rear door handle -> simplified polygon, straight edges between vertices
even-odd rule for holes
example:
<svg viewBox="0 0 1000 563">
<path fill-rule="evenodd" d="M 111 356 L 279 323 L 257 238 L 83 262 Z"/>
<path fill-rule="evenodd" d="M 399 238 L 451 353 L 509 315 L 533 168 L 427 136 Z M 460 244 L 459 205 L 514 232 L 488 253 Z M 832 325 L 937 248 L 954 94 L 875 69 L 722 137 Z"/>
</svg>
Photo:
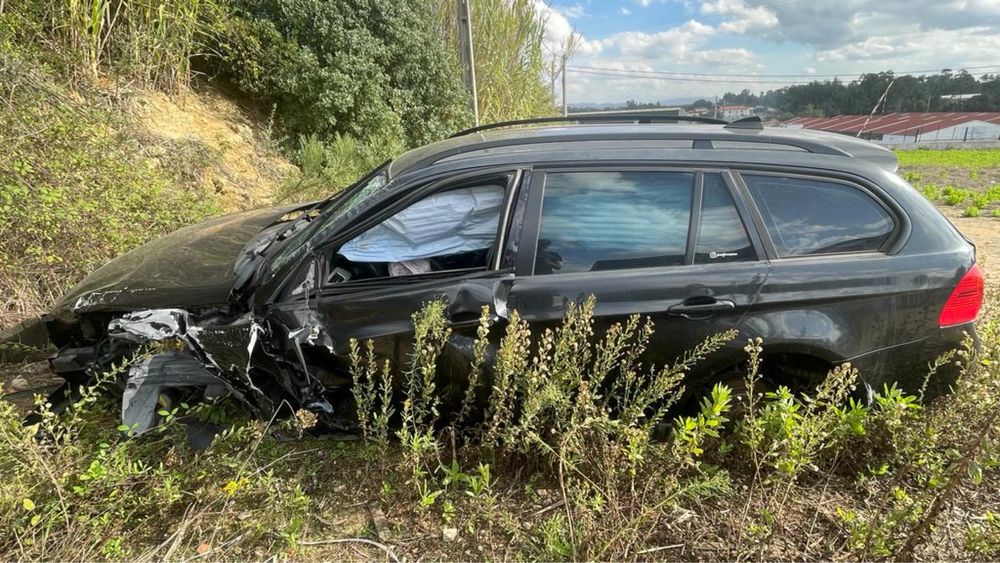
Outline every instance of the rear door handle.
<svg viewBox="0 0 1000 563">
<path fill-rule="evenodd" d="M 731 311 L 735 309 L 735 303 L 731 300 L 724 299 L 718 300 L 714 299 L 708 300 L 699 297 L 697 302 L 690 302 L 694 300 L 689 299 L 680 304 L 672 306 L 667 309 L 668 314 L 690 318 L 699 318 L 708 317 L 720 312 Z"/>
<path fill-rule="evenodd" d="M 459 312 L 449 315 L 448 320 L 452 328 L 462 328 L 472 326 L 478 326 L 480 319 L 480 312 Z M 491 310 L 490 319 L 490 323 L 494 324 L 499 321 L 499 317 Z"/>
</svg>

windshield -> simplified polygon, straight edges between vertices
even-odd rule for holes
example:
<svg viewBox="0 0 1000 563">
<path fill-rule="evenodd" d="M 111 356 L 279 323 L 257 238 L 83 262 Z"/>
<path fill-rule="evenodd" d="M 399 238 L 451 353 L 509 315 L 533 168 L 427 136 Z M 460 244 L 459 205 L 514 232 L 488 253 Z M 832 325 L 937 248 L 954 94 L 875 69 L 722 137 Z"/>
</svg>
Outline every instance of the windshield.
<svg viewBox="0 0 1000 563">
<path fill-rule="evenodd" d="M 301 256 L 306 250 L 306 242 L 316 236 L 324 238 L 346 220 L 356 215 L 371 204 L 375 197 L 387 183 L 386 167 L 382 166 L 364 177 L 358 182 L 322 205 L 320 214 L 308 227 L 293 235 L 276 255 L 271 265 L 272 271 Z"/>
</svg>

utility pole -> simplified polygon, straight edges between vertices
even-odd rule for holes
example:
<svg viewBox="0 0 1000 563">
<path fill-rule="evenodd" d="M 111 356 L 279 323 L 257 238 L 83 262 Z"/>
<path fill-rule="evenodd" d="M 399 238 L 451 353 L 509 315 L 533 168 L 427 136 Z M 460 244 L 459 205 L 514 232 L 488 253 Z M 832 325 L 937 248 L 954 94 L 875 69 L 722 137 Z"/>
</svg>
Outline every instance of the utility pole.
<svg viewBox="0 0 1000 563">
<path fill-rule="evenodd" d="M 561 58 L 562 102 L 562 113 L 564 117 L 568 115 L 567 94 L 567 87 L 566 64 L 568 57 L 566 52 L 564 51 Z"/>
<path fill-rule="evenodd" d="M 474 126 L 479 126 L 478 96 L 476 84 L 471 13 L 469 0 L 457 0 L 458 16 L 458 38 L 461 60 L 464 72 L 464 79 L 471 96 L 471 107 L 474 119 Z"/>
<path fill-rule="evenodd" d="M 550 61 L 550 90 L 553 101 L 556 96 L 556 82 L 558 75 L 557 67 L 557 63 L 554 56 Z"/>
<path fill-rule="evenodd" d="M 563 116 L 568 116 L 567 91 L 567 79 L 566 66 L 568 61 L 576 52 L 580 46 L 580 35 L 572 32 L 561 47 L 560 60 L 560 68 L 562 84 L 562 112 Z"/>
<path fill-rule="evenodd" d="M 718 118 L 718 110 L 719 106 L 718 97 L 716 94 L 715 98 L 714 109 L 713 118 Z"/>
</svg>

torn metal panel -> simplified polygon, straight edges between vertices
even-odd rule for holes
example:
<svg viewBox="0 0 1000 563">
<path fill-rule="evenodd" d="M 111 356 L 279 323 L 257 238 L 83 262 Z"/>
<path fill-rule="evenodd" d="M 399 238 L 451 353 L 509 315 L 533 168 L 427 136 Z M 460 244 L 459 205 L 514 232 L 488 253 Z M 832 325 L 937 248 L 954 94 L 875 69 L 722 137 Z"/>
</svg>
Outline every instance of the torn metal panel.
<svg viewBox="0 0 1000 563">
<path fill-rule="evenodd" d="M 172 340 L 179 340 L 188 346 L 188 356 L 197 360 L 202 370 L 209 370 L 213 377 L 222 383 L 258 416 L 268 416 L 275 407 L 271 396 L 256 385 L 250 376 L 251 356 L 252 349 L 248 345 L 251 341 L 253 323 L 248 316 L 230 324 L 202 326 L 192 323 L 189 312 L 179 309 L 159 309 L 130 313 L 110 321 L 108 329 L 109 338 L 134 344 Z"/>
<path fill-rule="evenodd" d="M 165 390 L 186 387 L 195 387 L 204 388 L 203 395 L 207 398 L 220 399 L 234 391 L 223 381 L 206 369 L 202 362 L 187 352 L 173 351 L 158 354 L 139 362 L 131 367 L 122 398 L 121 419 L 123 424 L 130 427 L 136 435 L 140 435 L 156 427 L 159 420 L 158 415 L 160 396 Z"/>
<path fill-rule="evenodd" d="M 183 338 L 187 334 L 188 313 L 180 309 L 156 309 L 129 313 L 111 321 L 108 327 L 108 334 L 113 339 L 125 340 L 134 343 L 139 344 L 151 341 L 160 341 Z"/>
<path fill-rule="evenodd" d="M 269 312 L 269 321 L 282 327 L 306 348 L 320 347 L 332 355 L 347 358 L 349 339 L 375 339 L 378 346 L 380 339 L 399 339 L 398 347 L 395 343 L 381 342 L 394 350 L 387 357 L 400 366 L 407 358 L 406 348 L 412 344 L 412 315 L 428 302 L 434 300 L 444 300 L 447 304 L 446 315 L 453 324 L 474 326 L 477 322 L 483 306 L 488 306 L 498 319 L 506 318 L 508 311 L 507 303 L 514 274 L 497 275 L 492 272 L 471 274 L 463 277 L 446 277 L 418 283 L 377 285 L 368 291 L 355 291 L 348 293 L 322 293 L 308 302 L 304 300 L 277 305 Z"/>
</svg>

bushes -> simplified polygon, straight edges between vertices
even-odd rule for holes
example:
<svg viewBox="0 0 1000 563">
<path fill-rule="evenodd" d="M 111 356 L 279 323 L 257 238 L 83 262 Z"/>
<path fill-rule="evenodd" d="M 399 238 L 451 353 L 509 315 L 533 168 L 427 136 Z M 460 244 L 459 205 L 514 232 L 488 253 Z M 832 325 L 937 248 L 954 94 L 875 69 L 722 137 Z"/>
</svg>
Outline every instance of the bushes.
<svg viewBox="0 0 1000 563">
<path fill-rule="evenodd" d="M 387 0 L 347 0 L 332 2 L 321 0 L 237 1 L 215 12 L 214 28 L 219 58 L 204 61 L 256 102 L 263 113 L 274 109 L 276 120 L 285 132 L 293 134 L 315 134 L 328 140 L 337 133 L 350 136 L 367 145 L 387 148 L 381 152 L 390 153 L 392 148 L 418 145 L 441 137 L 467 123 L 464 93 L 452 55 L 433 33 L 429 9 L 423 2 L 395 2 Z"/>
<path fill-rule="evenodd" d="M 982 483 L 984 472 L 997 467 L 997 405 L 1000 394 L 1000 375 L 992 359 L 1000 350 L 1000 334 L 992 321 L 983 324 L 984 350 L 968 345 L 958 356 L 947 354 L 930 370 L 929 380 L 942 364 L 958 361 L 964 368 L 954 393 L 928 408 L 893 386 L 884 388 L 870 407 L 848 399 L 860 377 L 849 364 L 836 367 L 812 393 L 797 396 L 784 387 L 759 395 L 762 344 L 759 340 L 748 343 L 747 404 L 735 426 L 727 417 L 733 406 L 730 389 L 718 384 L 702 399 L 694 414 L 675 417 L 667 444 L 651 442 L 651 435 L 681 395 L 683 375 L 697 362 L 734 337 L 733 333 L 714 336 L 673 365 L 656 370 L 637 363 L 654 328 L 638 316 L 613 327 L 596 342 L 592 331 L 593 299 L 569 307 L 563 325 L 532 338 L 525 323 L 513 312 L 497 350 L 484 422 L 480 427 L 435 433 L 434 417 L 405 416 L 405 409 L 436 413 L 434 361 L 448 335 L 442 327 L 444 305 L 434 302 L 413 318 L 417 329 L 416 356 L 404 394 L 403 445 L 409 455 L 395 463 L 408 478 L 413 501 L 426 510 L 439 505 L 446 523 L 455 519 L 455 493 L 446 485 L 462 474 L 460 458 L 474 464 L 488 458 L 492 467 L 535 468 L 537 478 L 555 480 L 563 504 L 558 513 L 536 522 L 533 557 L 599 559 L 622 558 L 653 539 L 670 514 L 704 502 L 720 503 L 736 513 L 719 538 L 730 546 L 716 555 L 761 557 L 777 536 L 805 551 L 781 552 L 825 558 L 838 553 L 864 558 L 897 555 L 910 560 L 918 547 L 929 541 L 934 524 L 959 488 Z M 825 476 L 826 488 L 835 476 L 842 495 L 853 486 L 877 493 L 836 508 L 843 527 L 815 551 L 797 538 L 790 520 L 814 502 L 807 491 Z M 982 522 L 969 523 L 969 548 L 988 553 L 996 542 L 987 538 L 995 518 L 989 512 Z M 464 433 L 467 446 L 449 453 L 438 437 Z M 484 313 L 474 349 L 487 338 L 489 315 Z M 834 548 L 838 532 L 850 538 L 843 553 Z M 502 507 L 474 517 L 504 520 Z M 359 414 L 363 419 L 372 401 L 361 400 Z M 746 492 L 733 497 L 737 483 Z M 470 387 L 465 397 L 478 394 Z"/>
</svg>

